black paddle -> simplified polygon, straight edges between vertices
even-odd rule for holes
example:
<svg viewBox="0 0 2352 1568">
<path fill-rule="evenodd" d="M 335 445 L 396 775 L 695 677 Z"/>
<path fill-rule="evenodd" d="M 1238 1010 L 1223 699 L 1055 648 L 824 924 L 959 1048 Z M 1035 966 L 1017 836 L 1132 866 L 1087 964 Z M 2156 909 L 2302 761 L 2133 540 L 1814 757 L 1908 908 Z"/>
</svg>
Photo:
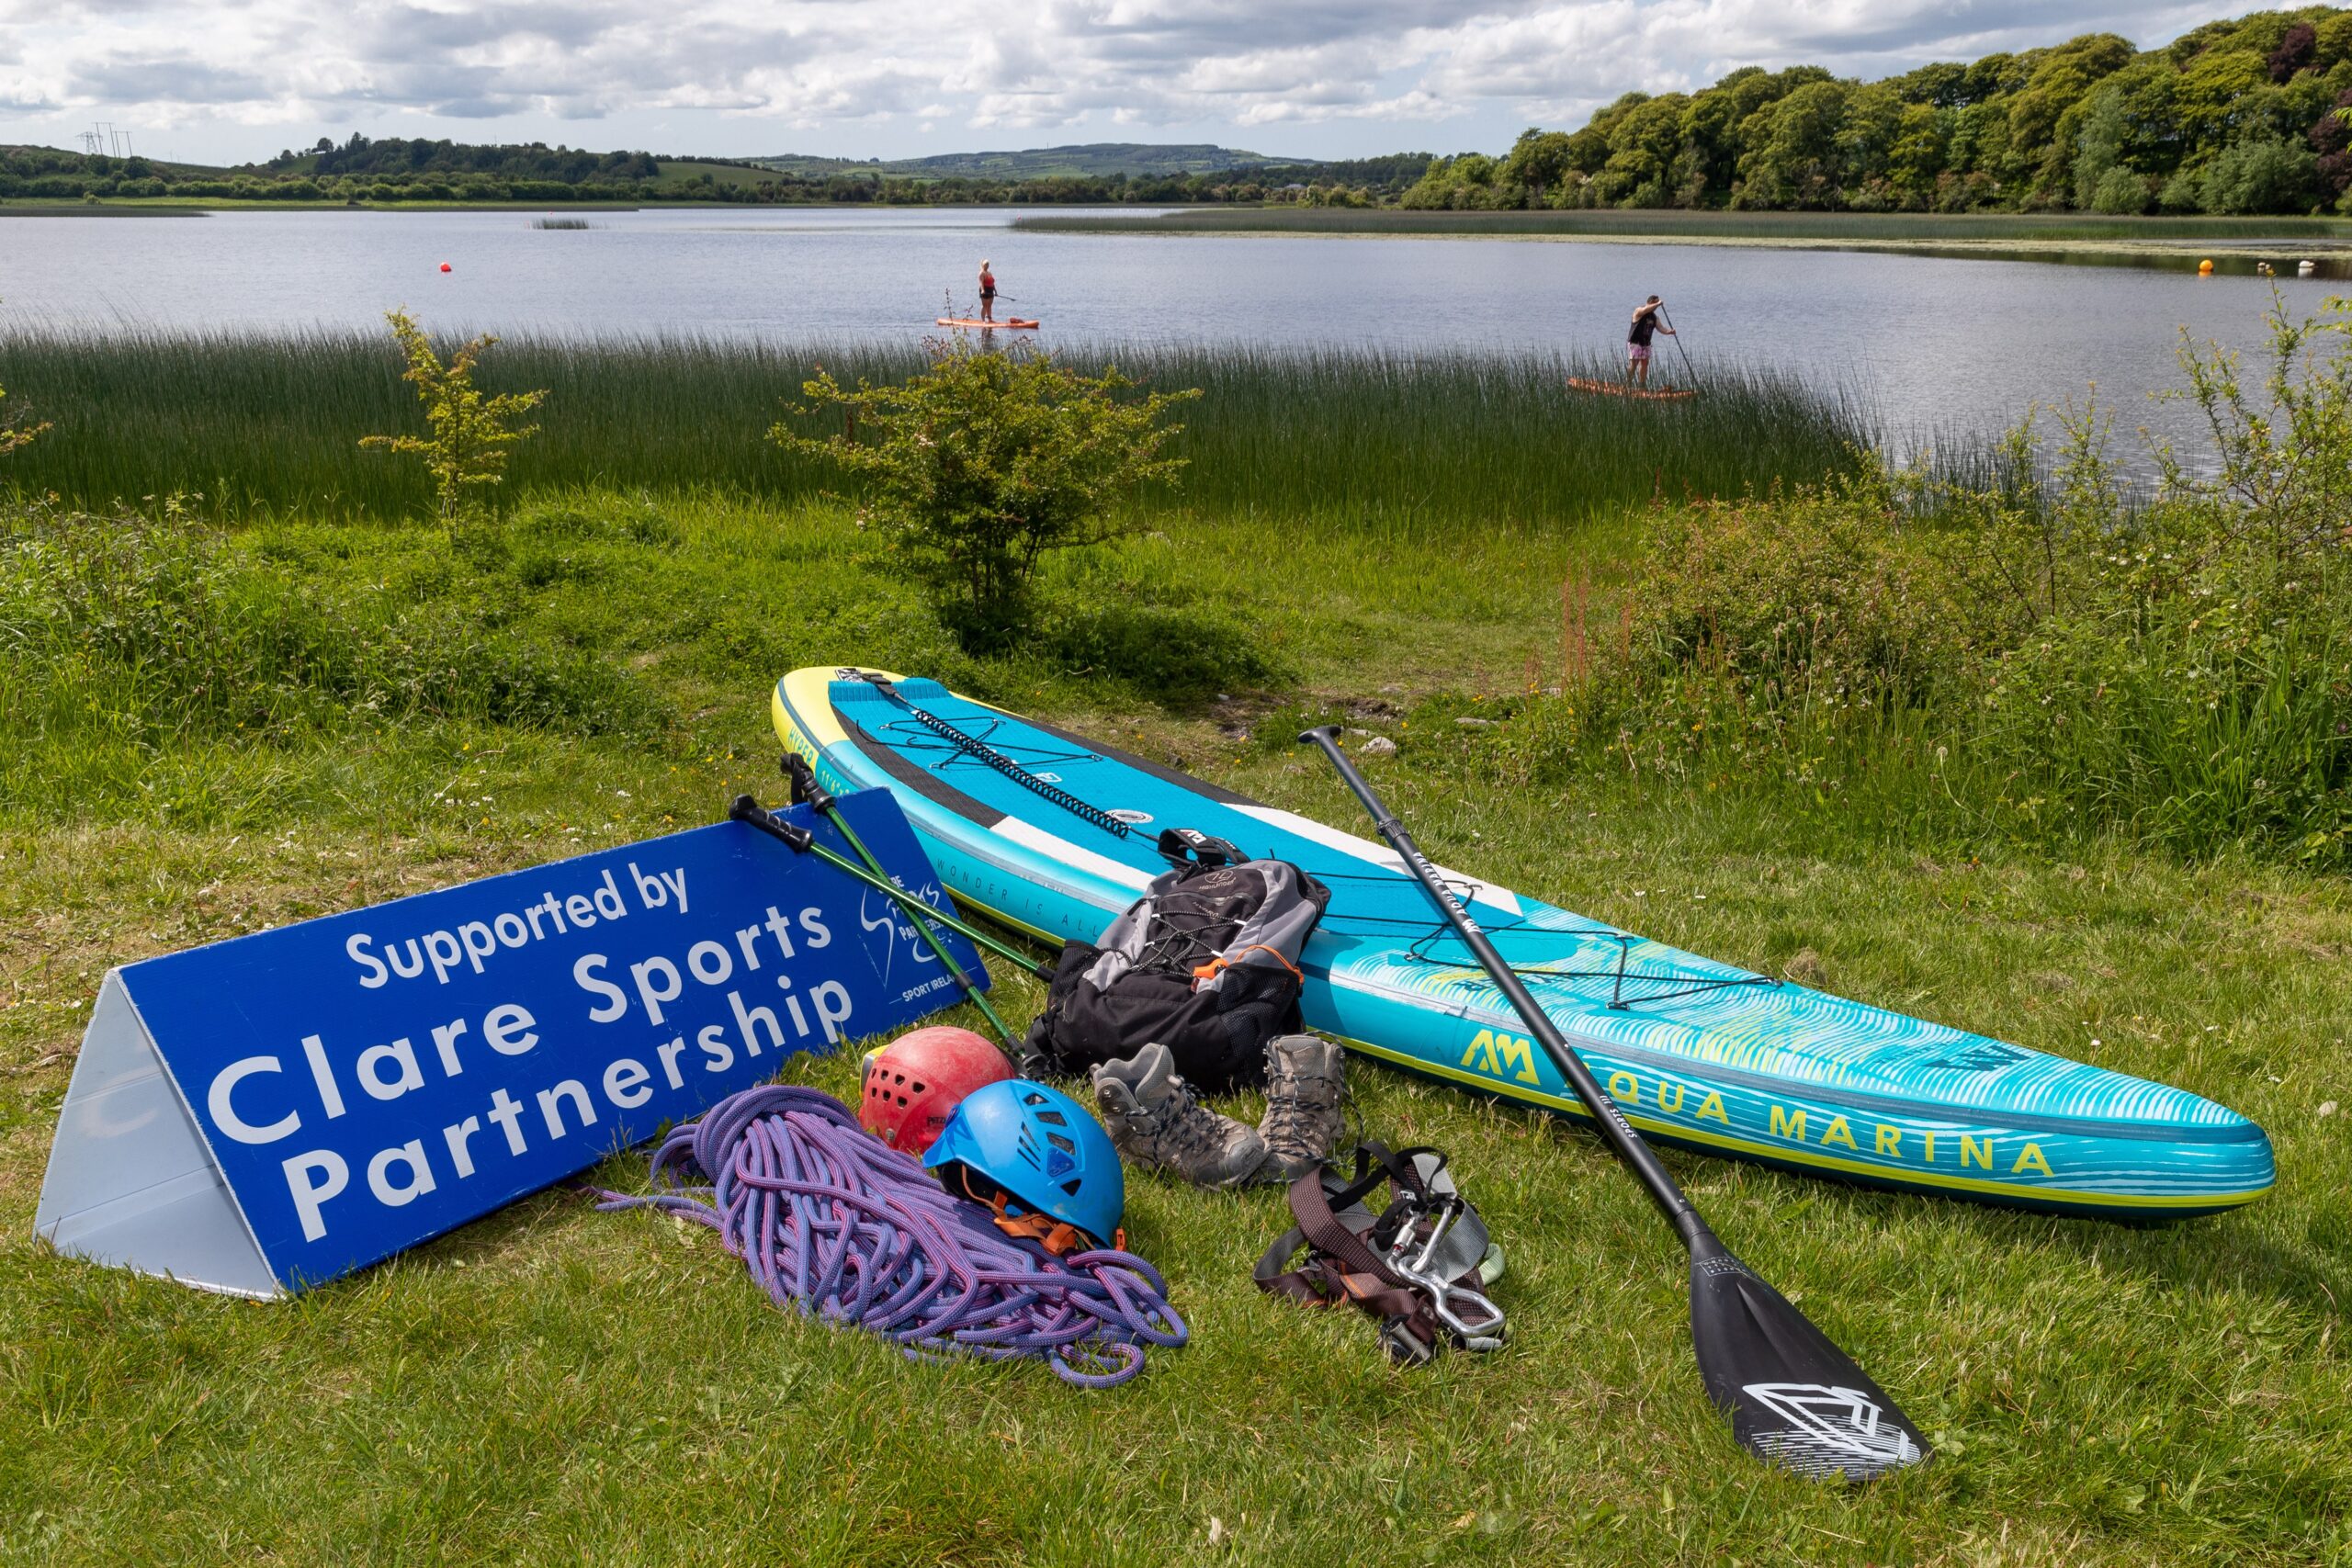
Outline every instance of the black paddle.
<svg viewBox="0 0 2352 1568">
<path fill-rule="evenodd" d="M 1687 1247 L 1693 1345 L 1705 1386 L 1713 1402 L 1731 1414 L 1736 1439 L 1766 1460 L 1811 1479 L 1867 1479 L 1925 1459 L 1927 1441 L 1888 1396 L 1789 1302 L 1725 1248 L 1658 1160 L 1386 807 L 1338 747 L 1339 728 L 1327 726 L 1302 733 L 1299 740 L 1320 748 L 1537 1041 L 1596 1120 L 1603 1140 L 1637 1178 Z"/>
<path fill-rule="evenodd" d="M 1679 355 L 1685 361 L 1686 372 L 1691 378 L 1695 391 L 1695 369 L 1690 361 L 1679 333 L 1673 327 L 1662 303 L 1658 312 L 1662 321 L 1670 335 L 1674 336 Z"/>
</svg>

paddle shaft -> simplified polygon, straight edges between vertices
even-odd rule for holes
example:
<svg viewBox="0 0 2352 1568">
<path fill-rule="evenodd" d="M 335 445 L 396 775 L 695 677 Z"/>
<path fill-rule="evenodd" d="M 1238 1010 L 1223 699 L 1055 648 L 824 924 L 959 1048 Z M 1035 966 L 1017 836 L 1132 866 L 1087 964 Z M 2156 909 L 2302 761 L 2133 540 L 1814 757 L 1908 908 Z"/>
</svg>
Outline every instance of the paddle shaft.
<svg viewBox="0 0 2352 1568">
<path fill-rule="evenodd" d="M 1583 1062 L 1412 840 L 1410 835 L 1337 746 L 1338 728 L 1328 726 L 1304 732 L 1298 739 L 1318 746 L 1373 818 L 1379 834 L 1395 849 L 1521 1018 L 1551 1061 L 1596 1119 L 1602 1138 L 1639 1180 L 1688 1247 L 1713 1241 L 1713 1234 L 1651 1148 L 1634 1129 Z"/>
<path fill-rule="evenodd" d="M 873 875 L 888 881 L 888 874 L 839 808 L 835 797 L 821 786 L 810 763 L 797 752 L 786 752 L 782 764 L 795 794 L 832 823 Z M 916 913 L 914 924 L 925 942 L 955 977 L 1009 1048 L 1015 1046 L 1014 1036 L 978 988 L 970 982 L 934 931 L 927 906 L 922 906 L 923 912 Z"/>
<path fill-rule="evenodd" d="M 1685 362 L 1687 373 L 1695 380 L 1695 371 L 1679 333 L 1674 327 L 1662 304 L 1658 311 L 1661 321 L 1670 335 L 1674 336 L 1679 353 Z"/>
<path fill-rule="evenodd" d="M 741 795 L 731 805 L 729 817 L 781 840 L 797 852 L 811 853 L 826 863 L 890 898 L 910 914 L 918 917 L 918 926 L 929 922 L 959 934 L 985 951 L 995 953 L 1041 979 L 1049 979 L 1052 973 L 1028 955 L 966 922 L 947 915 L 882 876 L 817 841 L 808 829 L 779 819 L 748 795 Z M 971 983 L 950 956 L 941 954 L 952 973 L 968 990 Z"/>
</svg>

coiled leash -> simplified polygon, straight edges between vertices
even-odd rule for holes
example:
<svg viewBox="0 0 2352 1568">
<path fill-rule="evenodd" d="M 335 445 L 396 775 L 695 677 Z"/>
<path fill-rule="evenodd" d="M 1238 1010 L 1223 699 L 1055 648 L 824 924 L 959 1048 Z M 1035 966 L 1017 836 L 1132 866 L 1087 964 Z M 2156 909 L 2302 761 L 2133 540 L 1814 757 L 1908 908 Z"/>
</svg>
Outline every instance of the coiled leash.
<svg viewBox="0 0 2352 1568">
<path fill-rule="evenodd" d="M 775 1302 L 835 1325 L 859 1326 L 899 1342 L 913 1359 L 956 1355 L 1045 1360 L 1064 1381 L 1089 1389 L 1114 1386 L 1142 1371 L 1147 1346 L 1181 1347 L 1190 1335 L 1152 1265 L 1125 1250 L 1097 1249 L 1058 1258 L 997 1230 L 987 1210 L 952 1196 L 914 1160 L 864 1133 L 846 1106 L 818 1090 L 764 1085 L 729 1097 L 672 1133 L 650 1157 L 651 1195 L 601 1194 L 600 1211 L 653 1208 L 713 1228 Z"/>
</svg>

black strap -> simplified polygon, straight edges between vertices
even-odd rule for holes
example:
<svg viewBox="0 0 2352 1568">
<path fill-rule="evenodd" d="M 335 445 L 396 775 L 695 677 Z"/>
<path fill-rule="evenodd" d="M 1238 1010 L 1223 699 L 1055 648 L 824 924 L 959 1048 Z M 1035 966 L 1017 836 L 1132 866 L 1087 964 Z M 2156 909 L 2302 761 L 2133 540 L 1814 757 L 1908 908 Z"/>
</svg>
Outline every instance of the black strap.
<svg viewBox="0 0 2352 1568">
<path fill-rule="evenodd" d="M 1075 816 L 1119 838 L 1130 837 L 1130 825 L 1028 772 L 1013 760 L 909 701 L 897 691 L 890 681 L 876 673 L 861 670 L 844 670 L 842 675 L 866 682 L 932 731 L 964 752 Z"/>
<path fill-rule="evenodd" d="M 1157 852 L 1174 864 L 1216 867 L 1246 863 L 1250 858 L 1231 841 L 1187 828 L 1170 828 L 1162 830 L 1157 840 Z"/>
</svg>

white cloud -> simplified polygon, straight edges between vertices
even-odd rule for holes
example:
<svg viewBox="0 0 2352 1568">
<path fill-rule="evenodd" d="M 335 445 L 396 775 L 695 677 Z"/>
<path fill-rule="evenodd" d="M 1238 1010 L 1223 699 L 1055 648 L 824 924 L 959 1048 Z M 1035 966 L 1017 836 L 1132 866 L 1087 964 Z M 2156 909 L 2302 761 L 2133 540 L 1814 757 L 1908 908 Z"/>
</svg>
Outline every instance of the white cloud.
<svg viewBox="0 0 2352 1568">
<path fill-rule="evenodd" d="M 0 0 L 0 140 L 54 140 L 97 118 L 135 128 L 156 152 L 236 158 L 266 153 L 280 130 L 342 128 L 486 140 L 550 139 L 684 151 L 887 152 L 1018 140 L 1204 139 L 1275 126 L 1326 155 L 1427 144 L 1439 125 L 1458 143 L 1497 145 L 1525 123 L 1567 124 L 1628 88 L 1659 91 L 1701 85 L 1738 64 L 1815 62 L 1862 75 L 2107 29 L 2153 43 L 2214 12 L 2212 5 L 2096 0 L 677 0 L 660 7 L 619 0 L 522 0 L 496 5 L 435 0 L 261 0 L 170 6 L 154 0 Z"/>
</svg>

